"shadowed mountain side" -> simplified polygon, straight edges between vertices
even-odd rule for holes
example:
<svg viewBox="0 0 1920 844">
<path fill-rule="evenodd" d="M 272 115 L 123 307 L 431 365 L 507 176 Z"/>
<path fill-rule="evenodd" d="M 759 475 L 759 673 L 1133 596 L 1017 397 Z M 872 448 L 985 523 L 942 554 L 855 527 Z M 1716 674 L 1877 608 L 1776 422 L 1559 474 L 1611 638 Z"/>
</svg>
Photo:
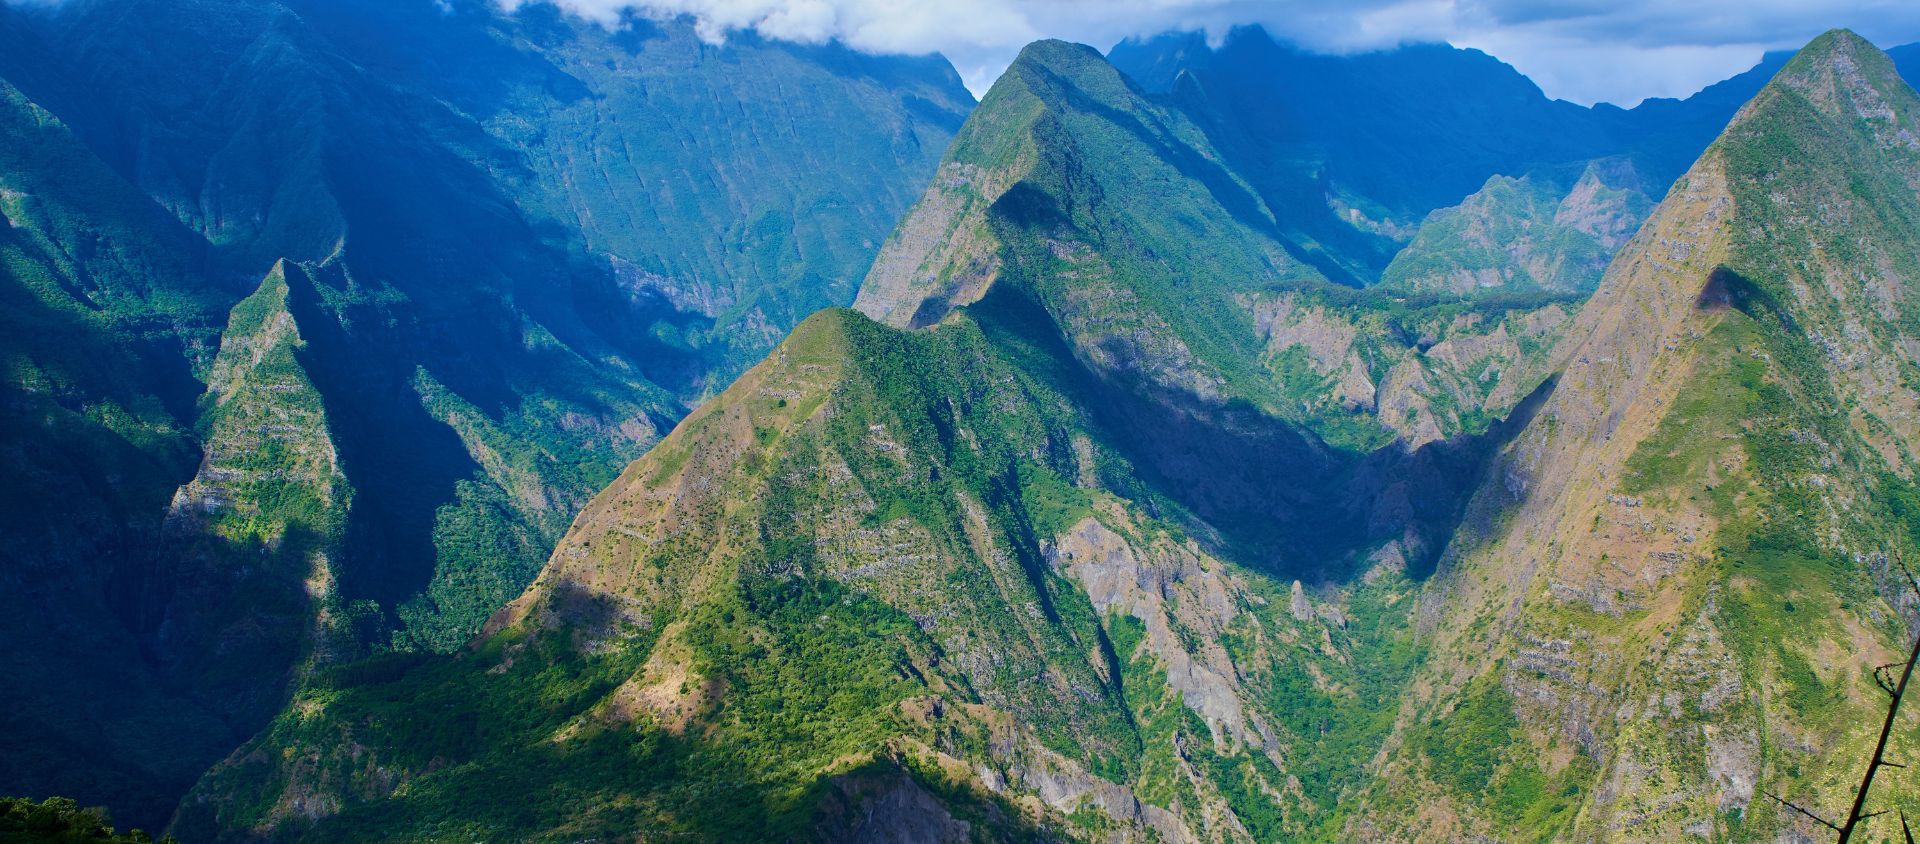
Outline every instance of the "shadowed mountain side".
<svg viewBox="0 0 1920 844">
<path fill-rule="evenodd" d="M 1104 439 L 1126 456 L 1146 495 L 1141 504 L 1160 517 L 1194 519 L 1187 525 L 1217 555 L 1285 579 L 1334 582 L 1358 574 L 1359 555 L 1386 542 L 1401 542 L 1411 577 L 1424 577 L 1443 549 L 1489 461 L 1529 420 L 1553 387 L 1549 378 L 1515 406 L 1511 415 L 1481 431 L 1408 447 L 1397 444 L 1362 455 L 1331 448 L 1293 423 L 1261 414 L 1248 404 L 1213 404 L 1192 395 L 1169 394 L 1135 378 L 1098 372 L 1074 355 L 1058 328 L 1034 301 L 1006 287 L 997 287 L 966 310 L 994 342 L 1082 408 Z"/>
<path fill-rule="evenodd" d="M 281 256 L 315 269 L 319 313 L 340 327 L 310 321 L 314 376 L 333 405 L 343 461 L 366 488 L 348 534 L 357 551 L 340 588 L 388 612 L 406 646 L 453 647 L 524 582 L 578 505 L 704 393 L 752 360 L 806 312 L 852 299 L 852 283 L 898 209 L 915 193 L 971 101 L 943 60 L 866 57 L 837 46 L 800 47 L 748 38 L 720 47 L 701 42 L 688 21 L 639 19 L 610 31 L 537 4 L 507 16 L 490 3 L 104 0 L 7 13 L 21 40 L 66 72 L 47 84 L 49 102 L 74 103 L 77 130 L 105 159 L 211 241 L 215 275 L 256 279 Z"/>
<path fill-rule="evenodd" d="M 1574 316 L 1570 297 L 1423 298 L 1341 288 L 1316 279 L 1263 229 L 1220 203 L 1260 197 L 1232 174 L 1210 185 L 1182 168 L 1182 146 L 1215 163 L 1206 134 L 1080 47 L 1046 42 L 1028 49 L 963 128 L 935 184 L 882 252 L 861 310 L 817 313 L 723 394 L 699 408 L 584 509 L 540 575 L 465 654 L 335 673 L 195 789 L 178 827 L 217 838 L 404 839 L 451 827 L 474 837 L 579 838 L 635 828 L 749 838 L 836 838 L 849 804 L 837 776 L 898 765 L 911 785 L 860 793 L 911 807 L 914 827 L 1011 835 L 1025 823 L 1071 838 L 1196 841 L 1569 838 L 1776 837 L 1797 822 L 1754 801 L 1761 778 L 1815 797 L 1846 787 L 1838 767 L 1776 733 L 1844 751 L 1864 732 L 1825 715 L 1869 706 L 1851 660 L 1901 637 L 1898 609 L 1878 596 L 1888 568 L 1868 537 L 1907 536 L 1920 496 L 1895 470 L 1910 460 L 1912 350 L 1900 341 L 1912 276 L 1913 95 L 1863 41 L 1835 32 L 1796 56 L 1658 207 Z M 1343 418 L 1395 433 L 1362 437 Z"/>
<path fill-rule="evenodd" d="M 1244 136 L 1260 161 L 1248 169 L 1296 173 L 1342 201 L 1357 221 L 1413 223 L 1435 209 L 1456 204 L 1494 175 L 1518 177 L 1536 168 L 1625 155 L 1646 173 L 1655 199 L 1718 133 L 1732 114 L 1784 64 L 1790 53 L 1769 53 L 1755 68 L 1682 100 L 1652 99 L 1631 110 L 1604 104 L 1590 108 L 1550 98 L 1514 68 L 1477 50 L 1427 44 L 1349 56 L 1316 55 L 1278 42 L 1257 25 L 1235 29 L 1216 47 L 1197 34 L 1175 34 L 1122 42 L 1110 52 L 1111 61 L 1149 90 L 1180 96 L 1183 89 L 1201 92 L 1212 104 L 1211 119 Z"/>
<path fill-rule="evenodd" d="M 1366 460 L 1334 451 L 1291 429 L 1205 405 L 1174 416 L 1165 397 L 1094 377 L 1036 305 L 1007 286 L 925 330 L 897 331 L 845 310 L 813 316 L 762 364 L 696 413 L 586 508 L 534 586 L 494 619 L 472 653 L 363 674 L 346 668 L 313 687 L 262 737 L 207 777 L 183 809 L 178 830 L 243 839 L 250 828 L 316 840 L 404 838 L 448 822 L 482 836 L 537 837 L 563 825 L 577 835 L 629 825 L 766 838 L 845 814 L 831 784 L 848 769 L 900 760 L 945 813 L 1011 836 L 1023 822 L 1065 831 L 1113 827 L 1178 839 L 1223 817 L 1241 817 L 1263 839 L 1312 827 L 1351 781 L 1385 721 L 1325 722 L 1349 695 L 1388 694 L 1412 659 L 1396 639 L 1413 581 L 1498 442 L 1474 437 Z M 1282 769 L 1315 782 L 1309 802 L 1257 815 L 1256 791 L 1224 790 L 1215 776 L 1277 782 Z M 435 700 L 457 701 L 472 730 L 424 729 Z M 506 791 L 559 795 L 509 815 L 481 806 Z M 968 809 L 1007 787 L 1042 798 L 1015 811 Z M 374 780 L 339 754 L 350 744 L 393 780 Z M 1335 693 L 1301 684 L 1309 670 L 1356 685 Z M 508 716 L 531 693 L 549 701 L 534 712 Z M 643 735 L 649 760 L 615 750 Z M 1302 652 L 1285 643 L 1325 639 L 1327 650 Z M 1343 586 L 1300 583 L 1351 577 Z"/>
</svg>

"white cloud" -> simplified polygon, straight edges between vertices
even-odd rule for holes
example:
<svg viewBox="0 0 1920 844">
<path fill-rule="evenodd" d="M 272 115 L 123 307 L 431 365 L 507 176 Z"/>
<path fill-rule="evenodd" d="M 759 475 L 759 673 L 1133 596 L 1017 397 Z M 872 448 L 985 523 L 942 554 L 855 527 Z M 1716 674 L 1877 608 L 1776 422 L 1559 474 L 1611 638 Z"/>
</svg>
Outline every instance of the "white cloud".
<svg viewBox="0 0 1920 844">
<path fill-rule="evenodd" d="M 531 2 L 552 2 L 585 17 L 615 26 L 626 9 L 653 16 L 691 15 L 705 38 L 719 42 L 734 32 L 750 30 L 767 37 L 809 43 L 837 39 L 859 50 L 886 53 L 943 53 L 971 88 L 981 94 L 1026 43 L 1047 36 L 1108 47 L 1125 37 L 1177 30 L 1205 30 L 1216 37 L 1234 25 L 1255 23 L 1308 49 L 1345 53 L 1433 40 L 1480 48 L 1517 66 L 1551 95 L 1588 103 L 1601 100 L 1630 104 L 1646 96 L 1682 96 L 1752 65 L 1765 50 L 1795 47 L 1827 28 L 1846 25 L 1887 46 L 1920 38 L 1920 2 L 1911 0 L 1384 0 L 496 0 L 509 9 Z"/>
</svg>

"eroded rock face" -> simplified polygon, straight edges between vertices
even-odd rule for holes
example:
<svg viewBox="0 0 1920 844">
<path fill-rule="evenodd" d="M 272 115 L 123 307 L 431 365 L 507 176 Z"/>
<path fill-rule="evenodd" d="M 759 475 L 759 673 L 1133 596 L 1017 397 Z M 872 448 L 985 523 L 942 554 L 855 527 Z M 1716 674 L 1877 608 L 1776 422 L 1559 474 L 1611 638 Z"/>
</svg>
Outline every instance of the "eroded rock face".
<svg viewBox="0 0 1920 844">
<path fill-rule="evenodd" d="M 1218 636 L 1237 615 L 1244 599 L 1231 594 L 1234 586 L 1218 560 L 1207 560 L 1189 550 L 1165 546 L 1141 550 L 1147 555 L 1144 560 L 1122 536 L 1092 517 L 1080 521 L 1055 544 L 1051 558 L 1081 585 L 1098 613 L 1121 612 L 1146 624 L 1144 648 L 1165 667 L 1167 685 L 1223 739 L 1258 746 L 1266 743 L 1258 724 L 1249 722 L 1244 699 L 1248 692 L 1237 683 L 1238 672 L 1226 650 L 1217 643 Z M 1189 633 L 1184 640 L 1173 631 L 1176 624 Z M 1203 643 L 1198 654 L 1188 652 L 1195 642 Z"/>
<path fill-rule="evenodd" d="M 1506 417 L 1548 374 L 1549 352 L 1565 327 L 1566 311 L 1560 303 L 1548 302 L 1501 311 L 1455 314 L 1438 312 L 1393 322 L 1372 306 L 1334 303 L 1303 292 L 1244 297 L 1264 345 L 1263 359 L 1290 400 L 1276 409 L 1342 446 L 1374 447 L 1391 438 L 1411 449 L 1466 433 L 1482 432 L 1492 420 Z M 1376 432 L 1374 438 L 1356 441 L 1342 426 L 1358 424 Z"/>
<path fill-rule="evenodd" d="M 986 220 L 986 210 L 1020 176 L 1020 163 L 992 170 L 962 161 L 948 161 L 941 166 L 929 188 L 884 245 L 861 286 L 854 307 L 879 322 L 898 327 L 923 327 L 937 322 L 954 308 L 978 301 L 992 285 L 1000 270 L 999 250 Z"/>
</svg>

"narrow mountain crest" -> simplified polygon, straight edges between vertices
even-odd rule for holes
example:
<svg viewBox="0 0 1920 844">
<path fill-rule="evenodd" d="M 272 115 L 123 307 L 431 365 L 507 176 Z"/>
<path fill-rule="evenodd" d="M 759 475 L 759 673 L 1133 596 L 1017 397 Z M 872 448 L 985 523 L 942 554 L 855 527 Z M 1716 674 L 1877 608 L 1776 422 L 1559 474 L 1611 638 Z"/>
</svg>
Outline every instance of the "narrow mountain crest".
<svg viewBox="0 0 1920 844">
<path fill-rule="evenodd" d="M 239 652 L 264 675 L 287 677 L 317 657 L 323 661 L 334 618 L 335 567 L 351 497 L 321 399 L 302 362 L 305 345 L 290 302 L 299 287 L 312 296 L 311 283 L 300 266 L 278 261 L 255 292 L 234 306 L 210 372 L 201 425 L 206 429 L 203 461 L 195 477 L 176 492 L 168 512 L 161 586 L 168 593 L 156 625 L 157 650 L 179 671 L 240 723 L 261 722 L 283 703 L 284 684 L 255 685 L 255 676 L 222 669 Z"/>
</svg>

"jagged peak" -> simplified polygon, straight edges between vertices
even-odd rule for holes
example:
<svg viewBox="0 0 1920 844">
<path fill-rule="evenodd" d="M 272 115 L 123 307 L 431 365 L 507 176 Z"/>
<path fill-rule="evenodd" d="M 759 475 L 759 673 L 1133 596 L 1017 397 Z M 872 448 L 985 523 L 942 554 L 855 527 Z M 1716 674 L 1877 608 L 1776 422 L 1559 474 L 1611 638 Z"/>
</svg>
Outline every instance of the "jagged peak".
<svg viewBox="0 0 1920 844">
<path fill-rule="evenodd" d="M 236 303 L 229 312 L 227 327 L 222 335 L 220 352 L 216 355 L 208 380 L 210 394 L 222 402 L 234 394 L 269 349 L 283 345 L 296 348 L 305 345 L 293 309 L 293 298 L 298 294 L 295 289 L 312 283 L 298 263 L 282 259 L 276 261 L 253 292 Z"/>
<path fill-rule="evenodd" d="M 253 302 L 281 311 L 291 311 L 291 301 L 295 288 L 311 285 L 311 279 L 299 263 L 282 258 L 276 260 L 254 291 L 241 303 Z M 242 311 L 242 306 L 236 306 L 233 312 L 237 317 Z"/>
<path fill-rule="evenodd" d="M 979 300 L 999 274 L 998 248 L 986 222 L 987 208 L 1025 177 L 1038 160 L 1032 129 L 1050 114 L 1060 116 L 1090 107 L 1131 113 L 1147 105 L 1134 84 L 1093 47 L 1056 40 L 1029 43 L 967 118 L 945 155 L 938 177 L 895 231 L 874 261 L 854 306 L 875 320 L 898 327 L 920 327 L 940 321 L 953 308 Z"/>
</svg>

